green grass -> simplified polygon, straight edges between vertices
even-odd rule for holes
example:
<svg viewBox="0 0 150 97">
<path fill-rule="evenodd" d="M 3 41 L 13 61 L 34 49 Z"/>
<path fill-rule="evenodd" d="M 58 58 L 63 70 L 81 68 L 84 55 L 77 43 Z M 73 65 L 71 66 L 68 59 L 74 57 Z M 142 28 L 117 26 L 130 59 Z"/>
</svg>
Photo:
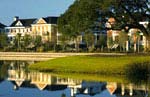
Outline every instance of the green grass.
<svg viewBox="0 0 150 97">
<path fill-rule="evenodd" d="M 127 73 L 126 68 L 133 64 L 137 63 L 150 62 L 150 56 L 73 56 L 69 57 L 59 58 L 43 62 L 38 62 L 40 63 L 33 64 L 29 66 L 29 69 L 41 71 L 57 73 L 72 73 L 89 74 L 97 74 L 114 75 L 123 75 Z"/>
<path fill-rule="evenodd" d="M 103 75 L 89 74 L 83 74 L 69 73 L 56 73 L 58 74 L 54 73 L 56 74 L 52 74 L 61 78 L 70 78 L 78 80 L 94 81 L 107 82 L 112 82 L 125 83 L 129 83 L 130 81 L 128 79 L 127 80 L 125 76 L 113 76 Z"/>
</svg>

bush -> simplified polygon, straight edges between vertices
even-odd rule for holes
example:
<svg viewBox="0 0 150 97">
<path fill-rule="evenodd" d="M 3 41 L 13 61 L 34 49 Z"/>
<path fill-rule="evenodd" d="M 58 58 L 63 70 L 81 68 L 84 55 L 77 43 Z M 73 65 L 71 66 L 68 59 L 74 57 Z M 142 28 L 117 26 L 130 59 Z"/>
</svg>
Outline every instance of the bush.
<svg viewBox="0 0 150 97">
<path fill-rule="evenodd" d="M 142 83 L 143 80 L 144 82 L 148 80 L 150 72 L 150 62 L 143 62 L 141 63 L 134 63 L 133 65 L 129 65 L 126 69 L 127 74 L 127 78 L 132 82 L 136 82 L 136 85 L 138 83 Z"/>
</svg>

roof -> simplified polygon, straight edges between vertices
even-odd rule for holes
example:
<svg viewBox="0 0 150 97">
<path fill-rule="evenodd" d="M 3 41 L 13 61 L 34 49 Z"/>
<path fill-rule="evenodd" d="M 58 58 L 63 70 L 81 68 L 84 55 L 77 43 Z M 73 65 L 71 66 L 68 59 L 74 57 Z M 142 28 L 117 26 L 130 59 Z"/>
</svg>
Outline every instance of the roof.
<svg viewBox="0 0 150 97">
<path fill-rule="evenodd" d="M 1 23 L 0 24 L 0 28 L 3 28 L 7 26 Z"/>
<path fill-rule="evenodd" d="M 46 17 L 44 18 L 43 19 L 49 24 L 57 24 L 58 17 Z"/>
<path fill-rule="evenodd" d="M 23 26 L 28 27 L 29 25 L 30 27 L 32 23 L 33 25 L 33 22 L 37 19 L 19 19 L 15 21 L 9 26 L 12 27 L 16 26 L 16 24 L 19 20 L 23 25 Z"/>
</svg>

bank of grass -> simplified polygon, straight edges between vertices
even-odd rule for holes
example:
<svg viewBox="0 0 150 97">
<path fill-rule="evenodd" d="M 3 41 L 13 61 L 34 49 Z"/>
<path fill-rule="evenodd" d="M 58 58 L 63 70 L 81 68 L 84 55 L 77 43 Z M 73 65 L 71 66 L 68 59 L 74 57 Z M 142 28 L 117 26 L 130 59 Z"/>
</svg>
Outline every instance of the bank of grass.
<svg viewBox="0 0 150 97">
<path fill-rule="evenodd" d="M 133 56 L 129 55 L 131 56 L 72 56 L 60 58 L 54 59 L 48 61 L 36 63 L 29 66 L 29 69 L 40 71 L 48 72 L 59 73 L 63 72 L 64 73 L 74 73 L 91 74 L 103 74 L 108 75 L 123 75 L 127 72 L 129 71 L 126 71 L 126 68 L 133 64 L 137 63 L 150 62 L 150 56 Z"/>
<path fill-rule="evenodd" d="M 89 74 L 84 74 L 70 73 L 59 73 L 55 74 L 52 74 L 61 78 L 70 78 L 78 80 L 94 81 L 107 82 L 112 82 L 123 83 L 127 83 L 131 82 L 127 79 L 126 78 L 125 76 L 115 76 L 103 75 Z"/>
</svg>

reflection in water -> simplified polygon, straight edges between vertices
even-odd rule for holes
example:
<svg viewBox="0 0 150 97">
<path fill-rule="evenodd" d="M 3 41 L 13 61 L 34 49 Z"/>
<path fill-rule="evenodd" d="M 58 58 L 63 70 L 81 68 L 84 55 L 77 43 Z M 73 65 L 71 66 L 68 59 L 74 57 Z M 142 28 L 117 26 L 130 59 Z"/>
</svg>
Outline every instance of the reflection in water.
<svg viewBox="0 0 150 97">
<path fill-rule="evenodd" d="M 142 84 L 138 85 L 130 83 L 125 83 L 107 82 L 88 81 L 80 80 L 78 80 L 70 78 L 63 78 L 46 73 L 32 71 L 32 72 L 27 71 L 27 65 L 32 63 L 34 62 L 22 62 L 14 61 L 12 62 L 7 62 L 4 64 L 9 64 L 8 69 L 8 76 L 7 80 L 9 80 L 14 86 L 14 90 L 20 90 L 18 89 L 22 87 L 31 88 L 39 88 L 37 89 L 44 91 L 42 90 L 53 91 L 64 90 L 69 88 L 71 97 L 74 97 L 78 95 L 88 95 L 92 96 L 96 95 L 100 95 L 106 91 L 111 95 L 115 95 L 112 97 L 122 97 L 120 96 L 127 97 L 131 97 L 129 96 L 136 97 L 147 97 L 148 93 L 148 84 Z M 63 94 L 60 96 L 65 97 L 66 97 L 66 94 Z M 102 96 L 105 97 L 105 96 L 106 95 Z"/>
<path fill-rule="evenodd" d="M 149 62 L 146 62 L 142 63 L 135 63 L 130 66 L 129 65 L 126 69 L 128 81 L 129 79 L 131 83 L 140 84 L 142 83 L 147 84 L 149 80 L 150 76 L 149 78 L 150 70 L 150 63 Z"/>
</svg>

